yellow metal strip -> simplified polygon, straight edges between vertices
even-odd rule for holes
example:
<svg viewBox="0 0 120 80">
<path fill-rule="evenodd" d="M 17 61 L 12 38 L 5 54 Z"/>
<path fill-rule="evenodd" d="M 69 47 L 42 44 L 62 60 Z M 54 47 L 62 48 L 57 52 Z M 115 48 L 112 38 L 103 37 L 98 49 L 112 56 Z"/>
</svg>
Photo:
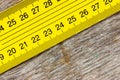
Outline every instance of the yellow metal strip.
<svg viewBox="0 0 120 80">
<path fill-rule="evenodd" d="M 12 7 L 7 9 L 4 11 L 0 12 L 0 20 L 4 18 L 5 17 L 6 17 L 11 14 L 21 9 L 22 8 L 26 7 L 27 5 L 31 4 L 36 1 L 38 0 L 22 0 L 21 2 L 17 4 Z"/>
<path fill-rule="evenodd" d="M 94 24 L 102 20 L 119 11 L 120 11 L 120 1 L 118 0 L 61 0 L 38 0 L 34 2 L 31 1 L 29 5 L 27 5 L 28 0 L 25 0 L 27 1 L 21 3 L 10 9 L 0 14 L 4 16 L 1 21 L 0 36 L 0 74 L 25 61 L 51 47 L 81 31 L 82 31 L 88 28 Z M 15 8 L 14 14 L 10 11 L 14 9 Z M 24 7 L 20 7 L 22 4 Z M 16 10 L 16 9 L 20 8 L 20 10 Z M 7 13 L 11 14 L 7 16 Z"/>
</svg>

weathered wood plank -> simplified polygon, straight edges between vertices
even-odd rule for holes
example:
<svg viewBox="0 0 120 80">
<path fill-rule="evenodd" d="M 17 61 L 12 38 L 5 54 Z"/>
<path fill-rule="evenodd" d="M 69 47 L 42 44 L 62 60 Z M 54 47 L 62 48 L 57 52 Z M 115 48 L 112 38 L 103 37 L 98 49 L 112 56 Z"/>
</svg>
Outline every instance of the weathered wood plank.
<svg viewBox="0 0 120 80">
<path fill-rule="evenodd" d="M 104 20 L 88 29 L 80 33 L 65 41 L 60 44 L 57 45 L 50 49 L 35 57 L 12 69 L 1 75 L 0 76 L 0 80 L 120 80 L 120 33 L 120 12 L 116 14 L 105 20 Z M 0 0 L 0 10 L 3 10 L 9 6 L 19 1 L 20 0 Z"/>
</svg>

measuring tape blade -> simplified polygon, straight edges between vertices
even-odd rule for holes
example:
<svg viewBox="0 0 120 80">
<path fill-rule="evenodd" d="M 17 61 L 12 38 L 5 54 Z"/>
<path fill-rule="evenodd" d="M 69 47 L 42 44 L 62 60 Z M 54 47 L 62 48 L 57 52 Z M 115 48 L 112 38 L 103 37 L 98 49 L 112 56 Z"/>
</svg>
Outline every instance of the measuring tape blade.
<svg viewBox="0 0 120 80">
<path fill-rule="evenodd" d="M 88 28 L 92 25 L 102 20 L 119 11 L 120 11 L 120 0 L 26 0 L 22 2 L 7 10 L 0 13 L 0 73 L 2 73 L 23 62 L 51 47 L 60 42 L 74 35 L 75 34 Z"/>
</svg>

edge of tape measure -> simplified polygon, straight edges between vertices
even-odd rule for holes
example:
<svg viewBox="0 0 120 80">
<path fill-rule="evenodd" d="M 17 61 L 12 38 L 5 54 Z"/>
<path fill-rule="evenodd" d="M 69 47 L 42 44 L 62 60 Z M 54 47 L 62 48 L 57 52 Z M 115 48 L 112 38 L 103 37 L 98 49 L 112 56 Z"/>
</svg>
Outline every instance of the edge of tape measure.
<svg viewBox="0 0 120 80">
<path fill-rule="evenodd" d="M 33 57 L 34 56 L 39 55 L 37 54 L 43 52 L 43 51 L 48 49 L 53 46 L 59 43 L 64 40 L 65 40 L 70 37 L 78 33 L 79 32 L 84 30 L 88 28 L 98 22 L 106 18 L 106 17 L 110 17 L 108 16 L 112 15 L 117 12 L 120 11 L 120 6 L 118 5 L 117 5 L 113 6 L 113 7 L 106 10 L 99 14 L 102 16 L 97 15 L 87 21 L 86 21 L 79 25 L 75 28 L 71 29 L 67 31 L 63 34 L 61 35 L 63 36 L 59 35 L 58 37 L 53 38 L 54 40 L 53 41 L 49 41 L 42 45 L 41 46 L 43 47 L 38 47 L 33 50 L 32 50 L 28 52 L 29 54 L 30 55 L 26 54 L 23 54 L 24 57 L 18 57 L 15 59 L 13 60 L 15 61 L 10 61 L 10 62 L 5 64 L 1 67 L 0 68 L 2 71 L 1 70 L 0 74 L 8 70 L 9 69 L 11 69 L 13 67 L 25 61 Z M 20 3 L 19 7 L 21 5 Z M 82 27 L 77 27 L 80 26 Z M 61 37 L 64 36 L 66 37 Z M 31 54 L 34 53 L 36 54 Z M 58 38 L 59 36 L 59 40 Z M 14 63 L 14 66 L 13 65 Z"/>
<path fill-rule="evenodd" d="M 22 0 L 22 1 L 18 3 L 15 5 L 14 5 L 11 7 L 0 12 L 0 20 L 5 17 L 6 17 L 11 14 L 17 11 L 26 6 L 38 0 Z M 18 8 L 19 6 L 19 9 Z"/>
</svg>

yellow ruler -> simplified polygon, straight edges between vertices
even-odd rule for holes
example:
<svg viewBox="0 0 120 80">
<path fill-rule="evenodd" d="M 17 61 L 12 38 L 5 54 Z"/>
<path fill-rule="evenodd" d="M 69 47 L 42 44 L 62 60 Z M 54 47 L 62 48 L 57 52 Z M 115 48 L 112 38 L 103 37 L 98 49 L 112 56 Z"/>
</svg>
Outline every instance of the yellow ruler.
<svg viewBox="0 0 120 80">
<path fill-rule="evenodd" d="M 83 30 L 100 21 L 117 12 L 120 11 L 120 0 L 26 0 L 5 11 L 0 13 L 0 74 L 11 68 L 36 55 L 47 49 L 64 40 Z"/>
</svg>

